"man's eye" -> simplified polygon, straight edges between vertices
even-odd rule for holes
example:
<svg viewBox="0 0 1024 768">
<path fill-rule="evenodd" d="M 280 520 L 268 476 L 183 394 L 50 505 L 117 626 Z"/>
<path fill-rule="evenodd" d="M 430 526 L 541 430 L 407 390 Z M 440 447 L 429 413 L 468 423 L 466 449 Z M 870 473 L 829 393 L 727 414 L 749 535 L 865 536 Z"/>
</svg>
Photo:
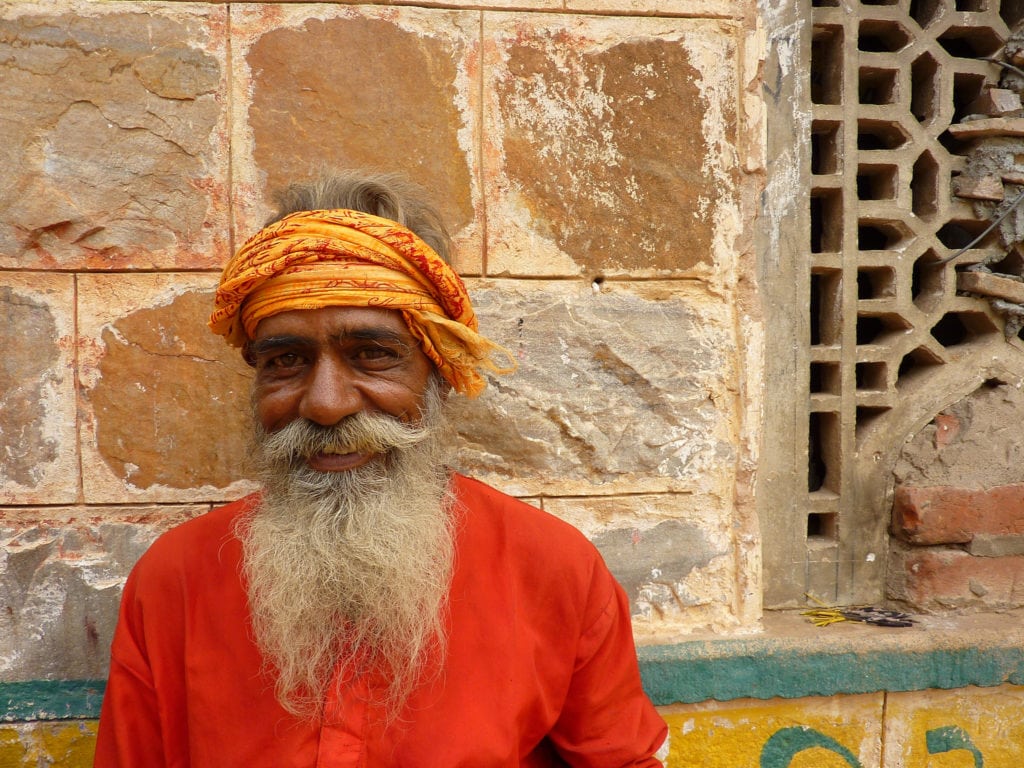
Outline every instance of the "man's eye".
<svg viewBox="0 0 1024 768">
<path fill-rule="evenodd" d="M 276 369 L 285 369 L 294 367 L 300 364 L 301 360 L 300 356 L 294 353 L 285 353 L 273 357 L 266 361 L 265 367 Z"/>
<path fill-rule="evenodd" d="M 355 358 L 360 361 L 369 362 L 381 362 L 395 360 L 398 356 L 396 351 L 386 347 L 376 346 L 366 347 L 360 349 L 355 352 Z"/>
</svg>

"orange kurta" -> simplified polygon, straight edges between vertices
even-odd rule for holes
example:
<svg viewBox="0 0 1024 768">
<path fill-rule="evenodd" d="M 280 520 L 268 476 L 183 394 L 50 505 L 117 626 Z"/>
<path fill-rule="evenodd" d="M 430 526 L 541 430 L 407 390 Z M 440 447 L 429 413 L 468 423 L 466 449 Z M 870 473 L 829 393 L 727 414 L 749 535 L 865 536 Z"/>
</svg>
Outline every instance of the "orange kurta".
<svg viewBox="0 0 1024 768">
<path fill-rule="evenodd" d="M 626 598 L 592 545 L 573 527 L 473 480 L 456 475 L 453 482 L 464 512 L 457 532 L 456 565 L 449 597 L 449 649 L 444 669 L 433 681 L 414 692 L 399 722 L 387 728 L 366 687 L 329 701 L 323 723 L 300 723 L 278 705 L 251 638 L 246 597 L 239 573 L 241 549 L 231 527 L 252 501 L 252 496 L 197 518 L 162 536 L 141 559 L 126 583 L 100 722 L 95 768 L 178 768 L 395 766 L 399 768 L 455 768 L 459 766 L 659 766 L 651 756 L 664 740 L 667 728 L 641 690 Z"/>
</svg>

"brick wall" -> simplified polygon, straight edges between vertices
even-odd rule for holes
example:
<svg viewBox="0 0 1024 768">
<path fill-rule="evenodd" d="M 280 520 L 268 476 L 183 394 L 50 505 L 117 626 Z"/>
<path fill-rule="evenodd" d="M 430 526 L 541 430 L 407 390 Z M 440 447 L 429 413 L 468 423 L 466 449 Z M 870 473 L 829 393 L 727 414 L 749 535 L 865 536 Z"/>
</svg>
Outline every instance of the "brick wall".
<svg viewBox="0 0 1024 768">
<path fill-rule="evenodd" d="M 1020 382 L 1010 383 L 993 380 L 940 412 L 904 448 L 895 467 L 896 483 L 894 491 L 889 595 L 920 611 L 1005 610 L 1024 606 L 1024 594 L 1018 586 L 1024 576 L 1024 470 L 1021 463 L 1022 444 L 1018 427 L 1023 399 Z"/>
</svg>

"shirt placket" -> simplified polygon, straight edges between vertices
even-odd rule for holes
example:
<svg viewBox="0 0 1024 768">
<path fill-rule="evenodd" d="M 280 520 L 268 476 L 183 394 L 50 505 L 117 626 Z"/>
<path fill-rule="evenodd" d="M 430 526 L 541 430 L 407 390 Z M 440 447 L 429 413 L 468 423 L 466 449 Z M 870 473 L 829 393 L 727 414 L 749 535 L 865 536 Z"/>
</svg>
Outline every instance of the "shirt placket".
<svg viewBox="0 0 1024 768">
<path fill-rule="evenodd" d="M 344 687 L 340 697 L 337 685 L 332 685 L 326 702 L 324 723 L 321 729 L 320 742 L 316 764 L 318 768 L 355 768 L 363 764 L 363 757 L 366 751 L 368 703 L 369 693 L 365 675 L 361 675 L 353 684 Z"/>
</svg>

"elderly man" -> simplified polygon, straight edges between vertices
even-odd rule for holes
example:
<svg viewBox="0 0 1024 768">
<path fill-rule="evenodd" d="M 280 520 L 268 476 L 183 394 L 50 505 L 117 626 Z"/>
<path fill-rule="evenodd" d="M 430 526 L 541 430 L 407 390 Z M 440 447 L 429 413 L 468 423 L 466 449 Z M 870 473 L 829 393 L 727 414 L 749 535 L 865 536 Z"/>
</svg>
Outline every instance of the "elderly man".
<svg viewBox="0 0 1024 768">
<path fill-rule="evenodd" d="M 288 190 L 279 218 L 245 243 L 224 270 L 209 325 L 239 348 L 254 372 L 255 459 L 264 490 L 195 519 L 163 535 L 138 562 L 125 587 L 101 717 L 96 767 L 349 766 L 656 766 L 667 729 L 641 690 L 625 595 L 590 544 L 573 527 L 447 468 L 445 403 L 451 391 L 474 397 L 486 384 L 482 372 L 508 372 L 505 350 L 481 336 L 465 287 L 446 262 L 448 241 L 437 215 L 394 178 L 339 177 Z"/>
</svg>

